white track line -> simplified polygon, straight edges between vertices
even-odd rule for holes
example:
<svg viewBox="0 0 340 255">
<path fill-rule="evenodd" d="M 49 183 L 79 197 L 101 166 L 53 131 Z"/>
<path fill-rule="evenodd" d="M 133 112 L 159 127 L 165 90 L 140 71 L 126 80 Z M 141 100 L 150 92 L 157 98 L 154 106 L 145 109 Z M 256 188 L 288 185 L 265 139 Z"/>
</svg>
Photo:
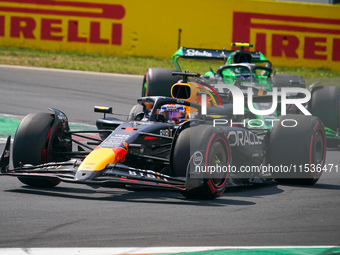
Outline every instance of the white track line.
<svg viewBox="0 0 340 255">
<path fill-rule="evenodd" d="M 237 246 L 213 246 L 209 247 L 147 247 L 145 248 L 141 247 L 119 248 L 55 248 L 0 248 L 0 254 L 5 255 L 28 255 L 26 254 L 35 255 L 58 255 L 62 254 L 71 255 L 108 255 L 131 254 L 160 254 L 186 252 L 191 252 L 208 251 L 219 250 L 252 249 L 287 249 L 310 248 L 326 248 L 324 249 L 340 248 L 339 246 Z"/>
</svg>

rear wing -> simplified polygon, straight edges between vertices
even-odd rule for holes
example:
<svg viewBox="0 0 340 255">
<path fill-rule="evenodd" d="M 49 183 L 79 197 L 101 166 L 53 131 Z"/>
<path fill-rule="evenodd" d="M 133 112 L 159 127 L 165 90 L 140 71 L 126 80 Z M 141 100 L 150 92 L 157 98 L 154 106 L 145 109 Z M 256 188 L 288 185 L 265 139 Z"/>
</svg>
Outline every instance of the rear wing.
<svg viewBox="0 0 340 255">
<path fill-rule="evenodd" d="M 266 59 L 262 53 L 258 51 L 250 52 L 246 52 L 242 50 L 241 51 L 237 50 L 238 51 L 230 50 L 226 50 L 223 48 L 222 50 L 210 49 L 196 48 L 192 48 L 180 47 L 175 53 L 172 57 L 175 66 L 177 71 L 182 71 L 178 62 L 179 58 L 187 59 L 206 60 L 218 60 L 223 61 L 223 64 L 235 63 L 232 58 L 236 53 L 242 56 L 237 56 L 240 60 L 235 62 L 238 62 L 260 63 L 267 62 L 271 63 Z M 246 61 L 250 59 L 252 61 Z"/>
</svg>

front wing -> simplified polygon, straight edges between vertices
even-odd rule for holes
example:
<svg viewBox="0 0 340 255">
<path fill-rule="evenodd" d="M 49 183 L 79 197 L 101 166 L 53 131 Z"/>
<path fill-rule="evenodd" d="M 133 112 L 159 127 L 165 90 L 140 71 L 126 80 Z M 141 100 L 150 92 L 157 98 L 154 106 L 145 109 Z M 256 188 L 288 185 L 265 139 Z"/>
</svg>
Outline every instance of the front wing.
<svg viewBox="0 0 340 255">
<path fill-rule="evenodd" d="M 77 167 L 81 165 L 74 160 L 63 163 L 50 163 L 34 166 L 26 165 L 19 168 L 9 169 L 0 173 L 3 175 L 21 177 L 38 179 L 39 178 L 78 184 L 85 184 L 90 186 L 113 187 L 125 187 L 126 185 L 144 187 L 148 187 L 181 191 L 186 189 L 186 179 L 184 178 L 173 177 L 149 170 L 133 168 L 122 164 L 117 164 L 107 165 L 105 169 L 100 171 L 96 178 L 84 180 L 76 178 Z"/>
<path fill-rule="evenodd" d="M 84 184 L 92 186 L 115 187 L 124 187 L 127 185 L 131 186 L 148 187 L 181 191 L 186 189 L 187 180 L 184 178 L 174 177 L 150 170 L 133 168 L 120 163 L 107 165 L 103 170 L 91 172 L 94 173 L 93 178 L 87 179 L 78 178 L 77 171 L 80 164 L 77 160 L 72 160 L 65 162 L 52 162 L 39 165 L 24 165 L 20 167 L 9 169 L 10 149 L 10 137 L 8 137 L 4 150 L 0 157 L 0 165 L 1 175 L 39 179 L 47 179 L 69 183 Z"/>
</svg>

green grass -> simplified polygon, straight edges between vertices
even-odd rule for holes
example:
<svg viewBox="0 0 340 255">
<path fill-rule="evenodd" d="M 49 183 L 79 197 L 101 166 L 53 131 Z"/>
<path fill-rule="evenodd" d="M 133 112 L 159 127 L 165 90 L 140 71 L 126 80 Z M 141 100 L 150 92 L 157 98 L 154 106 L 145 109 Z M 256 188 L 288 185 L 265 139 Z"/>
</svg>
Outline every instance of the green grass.
<svg viewBox="0 0 340 255">
<path fill-rule="evenodd" d="M 174 65 L 171 59 L 163 59 L 148 57 L 132 57 L 110 56 L 100 54 L 96 54 L 73 52 L 66 52 L 46 51 L 33 49 L 10 47 L 0 47 L 0 64 L 15 65 L 38 67 L 56 68 L 65 69 L 89 71 L 128 74 L 136 74 L 143 75 L 148 67 L 152 67 L 169 68 L 174 69 Z M 321 78 L 325 79 L 332 78 L 336 78 L 338 84 L 340 81 L 340 71 L 336 71 L 321 69 L 283 67 L 275 66 L 273 69 L 278 73 L 283 73 L 298 74 L 305 78 Z M 187 70 L 203 74 L 208 71 L 210 66 L 215 70 L 223 63 L 212 61 L 191 61 L 179 60 L 183 70 Z"/>
<path fill-rule="evenodd" d="M 147 68 L 151 66 L 160 67 L 169 67 L 172 63 L 170 59 L 143 58 L 141 57 L 129 57 L 107 56 L 99 54 L 95 54 L 74 52 L 65 52 L 47 51 L 32 49 L 8 47 L 0 47 L 0 64 L 15 65 L 39 67 L 55 68 L 77 70 L 100 72 L 131 74 L 144 74 Z"/>
</svg>

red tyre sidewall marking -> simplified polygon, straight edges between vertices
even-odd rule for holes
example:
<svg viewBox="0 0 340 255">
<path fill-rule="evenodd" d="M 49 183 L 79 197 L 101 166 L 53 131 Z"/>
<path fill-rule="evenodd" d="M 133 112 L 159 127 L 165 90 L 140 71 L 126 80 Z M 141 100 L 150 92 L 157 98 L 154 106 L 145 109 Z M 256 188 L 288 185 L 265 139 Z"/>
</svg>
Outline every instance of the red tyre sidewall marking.
<svg viewBox="0 0 340 255">
<path fill-rule="evenodd" d="M 214 194 L 216 191 L 215 187 L 218 188 L 224 187 L 223 186 L 227 180 L 227 179 L 229 172 L 228 172 L 226 177 L 221 185 L 216 185 L 212 178 L 209 179 L 207 183 L 210 189 Z M 208 157 L 210 146 L 212 142 L 212 141 L 216 134 L 214 133 L 210 138 L 207 146 L 205 158 L 205 165 L 208 166 Z M 222 140 L 225 145 L 226 149 L 227 147 L 228 161 L 228 166 L 230 163 L 230 156 L 228 146 L 226 142 L 222 138 L 218 138 L 214 141 Z"/>
<path fill-rule="evenodd" d="M 51 133 L 53 126 L 54 125 L 52 125 L 48 133 L 45 144 L 44 153 L 44 163 L 47 163 L 47 153 L 48 145 Z"/>
<path fill-rule="evenodd" d="M 48 145 L 51 133 L 53 126 L 54 125 L 52 125 L 47 136 L 46 141 L 46 147 L 44 149 L 44 163 L 47 163 L 47 153 Z M 50 179 L 47 180 L 53 184 L 59 184 L 60 182 L 61 181 L 57 181 Z"/>
</svg>

